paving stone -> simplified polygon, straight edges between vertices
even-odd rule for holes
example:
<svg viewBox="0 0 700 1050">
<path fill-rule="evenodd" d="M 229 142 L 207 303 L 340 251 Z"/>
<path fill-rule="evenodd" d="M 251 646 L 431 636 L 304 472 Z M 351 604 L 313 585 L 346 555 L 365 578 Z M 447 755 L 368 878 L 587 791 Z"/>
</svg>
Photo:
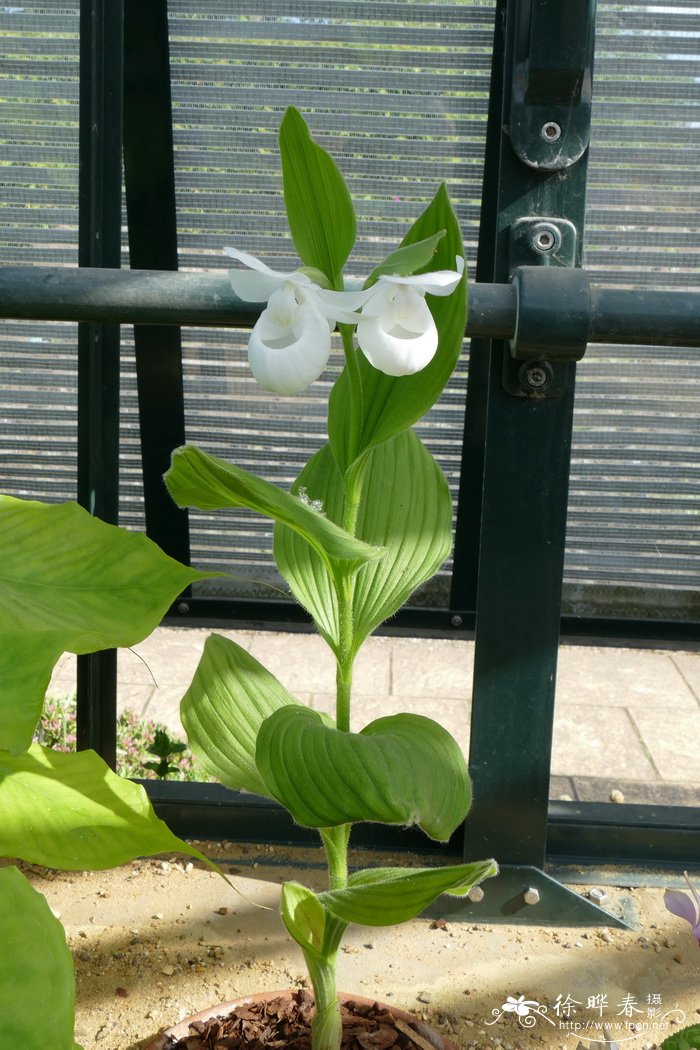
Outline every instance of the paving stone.
<svg viewBox="0 0 700 1050">
<path fill-rule="evenodd" d="M 47 691 L 47 695 L 55 697 L 62 697 L 74 695 L 76 691 L 76 671 L 77 659 L 75 655 L 68 653 L 63 653 L 54 668 Z"/>
<path fill-rule="evenodd" d="M 254 636 L 249 651 L 268 670 L 277 677 L 290 692 L 331 693 L 335 691 L 335 659 L 325 640 L 317 635 L 294 632 L 259 632 Z"/>
<path fill-rule="evenodd" d="M 569 799 L 576 800 L 577 796 L 573 778 L 560 776 L 550 776 L 549 797 L 552 800 L 559 800 L 563 796 L 568 796 Z"/>
<path fill-rule="evenodd" d="M 662 779 L 669 781 L 700 782 L 699 762 L 700 742 L 700 710 L 689 711 L 668 709 L 661 714 L 636 706 L 630 709 L 630 714 L 643 738 Z M 698 804 L 700 804 L 700 787 L 698 788 Z"/>
<path fill-rule="evenodd" d="M 685 681 L 694 694 L 700 704 L 700 652 L 687 652 L 685 653 L 675 653 L 671 654 L 671 659 L 683 677 Z"/>
<path fill-rule="evenodd" d="M 582 801 L 609 802 L 612 791 L 617 790 L 622 792 L 626 803 L 672 806 L 697 806 L 700 800 L 698 787 L 657 781 L 634 781 L 612 780 L 608 778 L 582 777 L 573 777 L 573 783 L 577 798 Z"/>
<path fill-rule="evenodd" d="M 392 649 L 392 674 L 391 691 L 394 695 L 412 697 L 421 696 L 465 700 L 471 696 L 474 646 L 473 642 L 454 639 L 420 639 L 394 638 Z"/>
<path fill-rule="evenodd" d="M 421 696 L 388 696 L 379 698 L 358 697 L 354 705 L 351 720 L 351 729 L 357 731 L 370 722 L 381 717 L 406 712 L 425 716 L 443 725 L 456 739 L 464 754 L 468 755 L 469 727 L 470 712 L 468 705 L 463 701 L 439 699 Z"/>
<path fill-rule="evenodd" d="M 577 646 L 562 646 L 559 653 L 557 683 L 557 704 L 591 704 L 609 706 L 625 706 L 642 701 L 649 706 L 664 708 L 668 706 L 683 706 L 697 709 L 697 701 L 670 655 L 659 651 Z"/>
<path fill-rule="evenodd" d="M 335 693 L 336 667 L 335 658 L 324 639 L 316 635 L 301 633 L 262 632 L 254 637 L 249 651 L 297 697 L 300 691 L 307 693 Z M 356 658 L 353 673 L 353 695 L 380 695 L 389 692 L 390 678 L 391 638 L 369 638 Z"/>
<path fill-rule="evenodd" d="M 657 780 L 658 776 L 639 739 L 637 727 L 633 724 L 626 710 L 619 707 L 610 707 L 603 715 L 587 706 L 570 704 L 558 707 L 554 727 L 552 755 L 552 775 L 571 776 L 575 775 L 620 778 L 626 780 Z M 522 743 L 527 746 L 526 734 Z"/>
<path fill-rule="evenodd" d="M 193 675 L 202 653 L 207 638 L 213 633 L 219 633 L 231 638 L 244 648 L 248 648 L 253 637 L 251 632 L 216 632 L 203 628 L 158 628 L 152 635 L 132 648 L 120 650 L 118 658 L 118 681 L 128 683 L 155 682 L 155 686 L 170 686 L 187 679 L 187 685 Z"/>
<path fill-rule="evenodd" d="M 119 714 L 126 710 L 130 710 L 142 717 L 146 708 L 153 695 L 157 691 L 155 686 L 151 683 L 149 684 L 118 684 L 117 697 L 117 709 Z"/>
</svg>

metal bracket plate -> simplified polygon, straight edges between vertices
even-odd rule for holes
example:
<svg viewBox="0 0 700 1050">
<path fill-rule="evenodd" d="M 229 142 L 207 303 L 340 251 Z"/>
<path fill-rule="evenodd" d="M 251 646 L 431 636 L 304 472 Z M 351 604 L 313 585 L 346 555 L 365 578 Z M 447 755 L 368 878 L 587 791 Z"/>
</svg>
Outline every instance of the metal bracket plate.
<svg viewBox="0 0 700 1050">
<path fill-rule="evenodd" d="M 595 0 L 532 0 L 516 6 L 510 132 L 512 146 L 520 161 L 531 168 L 545 172 L 566 169 L 581 159 L 589 144 L 591 112 L 593 43 L 595 22 Z"/>
<path fill-rule="evenodd" d="M 503 386 L 512 396 L 536 399 L 560 397 L 570 384 L 570 371 L 565 362 L 579 358 L 585 349 L 585 339 L 581 347 L 581 328 L 588 326 L 588 312 L 583 322 L 578 307 L 580 296 L 574 293 L 573 300 L 576 304 L 574 327 L 578 351 L 559 351 L 557 337 L 561 334 L 564 321 L 554 286 L 561 283 L 559 271 L 565 269 L 569 278 L 577 260 L 578 234 L 572 221 L 557 217 L 529 216 L 515 220 L 510 229 L 509 272 L 516 291 L 518 304 L 515 334 L 510 343 L 511 355 L 505 355 L 503 365 Z M 531 271 L 548 268 L 550 290 L 546 289 L 543 301 L 540 281 L 528 280 Z M 530 286 L 536 294 L 529 297 Z"/>
<path fill-rule="evenodd" d="M 460 921 L 555 926 L 591 926 L 624 929 L 638 928 L 638 921 L 628 900 L 623 901 L 615 913 L 605 910 L 579 893 L 566 887 L 537 867 L 526 865 L 503 865 L 496 877 L 485 880 L 479 888 L 484 892 L 479 900 L 442 896 L 424 912 L 424 916 Z"/>
</svg>

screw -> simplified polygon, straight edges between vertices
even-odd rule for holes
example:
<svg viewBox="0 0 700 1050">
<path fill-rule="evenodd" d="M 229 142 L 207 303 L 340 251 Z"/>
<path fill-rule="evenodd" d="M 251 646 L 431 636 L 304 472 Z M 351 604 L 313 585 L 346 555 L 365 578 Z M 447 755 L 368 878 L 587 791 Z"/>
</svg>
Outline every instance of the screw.
<svg viewBox="0 0 700 1050">
<path fill-rule="evenodd" d="M 536 228 L 533 232 L 531 240 L 532 247 L 538 251 L 544 253 L 551 252 L 554 248 L 558 246 L 560 240 L 558 231 L 548 226 L 542 226 Z"/>
<path fill-rule="evenodd" d="M 548 362 L 541 362 L 533 364 L 526 364 L 521 370 L 520 377 L 523 388 L 527 391 L 541 392 L 547 388 L 551 383 L 553 376 L 552 369 Z"/>
<path fill-rule="evenodd" d="M 177 612 L 182 615 L 187 615 L 190 611 L 190 607 L 188 603 L 183 601 L 183 602 L 178 603 L 177 608 Z"/>
<path fill-rule="evenodd" d="M 603 890 L 593 886 L 588 892 L 587 896 L 593 901 L 598 904 L 601 904 L 607 900 L 608 894 Z"/>
<path fill-rule="evenodd" d="M 476 903 L 481 902 L 484 898 L 484 890 L 479 886 L 473 886 L 468 892 L 467 896 L 470 901 Z"/>
<path fill-rule="evenodd" d="M 463 619 L 460 615 L 456 614 L 451 617 L 451 625 L 454 627 L 460 627 L 463 623 Z"/>
<path fill-rule="evenodd" d="M 541 127 L 541 137 L 548 142 L 556 142 L 562 137 L 562 130 L 561 125 L 554 121 L 548 121 Z"/>
<path fill-rule="evenodd" d="M 529 887 L 524 891 L 523 896 L 524 902 L 529 905 L 534 905 L 540 902 L 540 895 L 538 889 L 534 887 Z"/>
</svg>

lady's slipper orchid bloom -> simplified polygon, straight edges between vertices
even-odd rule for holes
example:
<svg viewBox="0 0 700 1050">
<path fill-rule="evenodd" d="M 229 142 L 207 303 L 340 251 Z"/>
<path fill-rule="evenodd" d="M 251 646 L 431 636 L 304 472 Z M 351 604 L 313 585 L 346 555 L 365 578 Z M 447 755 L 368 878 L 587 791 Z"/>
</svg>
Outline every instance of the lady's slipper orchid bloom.
<svg viewBox="0 0 700 1050">
<path fill-rule="evenodd" d="M 691 926 L 691 932 L 700 947 L 700 896 L 691 883 L 688 874 L 684 871 L 684 876 L 690 891 L 690 895 L 678 890 L 666 890 L 664 894 L 664 905 L 671 913 L 687 921 Z"/>
<path fill-rule="evenodd" d="M 464 269 L 464 258 L 456 257 L 456 271 L 447 270 L 408 276 L 381 275 L 376 283 L 367 291 L 357 329 L 358 344 L 370 363 L 380 371 L 391 376 L 413 375 L 428 365 L 438 349 L 438 332 L 425 298 L 426 293 L 443 296 L 451 294 L 460 282 Z"/>
<path fill-rule="evenodd" d="M 233 290 L 242 300 L 268 304 L 254 327 L 249 340 L 248 353 L 250 367 L 256 380 L 264 389 L 281 394 L 299 393 L 322 374 L 327 364 L 331 348 L 331 334 L 337 321 L 357 322 L 358 315 L 344 307 L 343 294 L 322 289 L 305 273 L 298 271 L 283 273 L 274 271 L 253 256 L 233 248 L 224 248 L 226 253 L 249 267 L 249 271 L 231 270 L 229 274 Z"/>
</svg>

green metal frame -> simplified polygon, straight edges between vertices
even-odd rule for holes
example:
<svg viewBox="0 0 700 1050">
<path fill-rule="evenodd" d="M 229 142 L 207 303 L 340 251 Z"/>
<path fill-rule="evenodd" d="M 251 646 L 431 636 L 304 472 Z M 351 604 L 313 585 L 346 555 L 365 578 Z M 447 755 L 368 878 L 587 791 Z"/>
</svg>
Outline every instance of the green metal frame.
<svg viewBox="0 0 700 1050">
<path fill-rule="evenodd" d="M 700 346 L 700 296 L 682 293 L 620 292 L 592 287 L 581 269 L 595 0 L 498 0 L 477 283 L 470 288 L 472 345 L 459 512 L 460 530 L 449 610 L 406 610 L 395 624 L 443 634 L 470 628 L 476 608 L 476 649 L 470 757 L 477 801 L 465 828 L 437 856 L 494 854 L 504 866 L 504 876 L 481 903 L 456 904 L 453 918 L 624 925 L 545 874 L 545 859 L 684 863 L 700 846 L 698 813 L 666 808 L 549 803 L 548 788 L 576 362 L 591 340 Z M 117 517 L 119 323 L 135 323 L 143 434 L 148 528 L 170 554 L 187 556 L 186 516 L 164 523 L 162 497 L 153 494 L 166 455 L 185 433 L 178 324 L 249 325 L 262 307 L 236 300 L 225 273 L 178 274 L 177 269 L 165 1 L 144 5 L 135 0 L 81 0 L 81 269 L 0 268 L 0 316 L 78 320 L 80 401 L 79 486 L 82 503 L 108 521 Z M 181 834 L 304 842 L 316 840 L 291 824 L 281 807 L 212 785 L 147 784 L 161 815 Z M 79 741 L 115 761 L 116 665 L 113 652 L 81 659 L 79 678 Z M 131 257 L 140 270 L 120 271 L 122 17 L 126 41 L 124 139 Z M 428 844 L 415 832 L 360 826 L 355 841 L 367 846 L 426 850 Z M 302 627 L 302 616 L 281 603 L 237 603 L 237 617 Z M 180 617 L 225 621 L 230 609 L 220 602 L 184 595 L 172 610 Z M 557 288 L 557 315 L 549 310 L 553 283 Z M 150 95 L 148 112 L 139 111 L 144 90 Z M 147 429 L 155 417 L 161 434 Z"/>
</svg>

